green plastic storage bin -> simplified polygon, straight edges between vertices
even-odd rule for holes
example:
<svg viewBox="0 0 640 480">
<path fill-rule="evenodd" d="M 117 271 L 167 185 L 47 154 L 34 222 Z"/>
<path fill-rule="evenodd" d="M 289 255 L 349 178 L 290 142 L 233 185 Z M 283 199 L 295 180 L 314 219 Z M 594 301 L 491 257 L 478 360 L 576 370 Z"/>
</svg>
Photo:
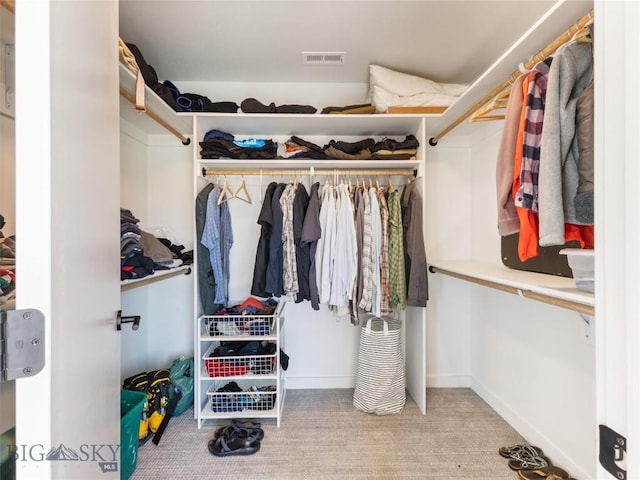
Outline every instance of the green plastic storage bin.
<svg viewBox="0 0 640 480">
<path fill-rule="evenodd" d="M 130 390 L 121 390 L 121 418 L 120 441 L 120 476 L 121 480 L 128 480 L 136 468 L 137 458 L 139 429 L 143 406 L 146 399 L 146 394 L 142 392 Z"/>
</svg>

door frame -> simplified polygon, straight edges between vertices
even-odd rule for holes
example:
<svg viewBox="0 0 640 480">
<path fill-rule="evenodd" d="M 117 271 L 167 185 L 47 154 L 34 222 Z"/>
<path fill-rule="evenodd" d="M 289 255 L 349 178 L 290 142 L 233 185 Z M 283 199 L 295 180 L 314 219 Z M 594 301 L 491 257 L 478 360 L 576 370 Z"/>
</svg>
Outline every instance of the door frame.
<svg viewBox="0 0 640 480">
<path fill-rule="evenodd" d="M 640 74 L 640 64 L 637 53 L 640 42 L 637 25 L 640 20 L 640 4 L 632 1 L 612 2 L 599 0 L 595 2 L 594 68 L 595 104 L 595 175 L 598 188 L 595 192 L 596 252 L 596 406 L 597 414 L 596 425 L 606 425 L 627 439 L 626 459 L 618 465 L 627 471 L 627 478 L 637 478 L 640 473 L 640 457 L 637 446 L 640 441 L 640 415 L 636 406 L 640 403 L 640 354 L 638 350 L 640 307 L 638 273 L 640 269 L 640 193 L 637 187 L 640 180 L 640 167 L 637 162 L 640 100 L 637 90 L 637 79 Z M 596 457 L 598 478 L 607 479 L 613 478 L 600 464 Z"/>
</svg>

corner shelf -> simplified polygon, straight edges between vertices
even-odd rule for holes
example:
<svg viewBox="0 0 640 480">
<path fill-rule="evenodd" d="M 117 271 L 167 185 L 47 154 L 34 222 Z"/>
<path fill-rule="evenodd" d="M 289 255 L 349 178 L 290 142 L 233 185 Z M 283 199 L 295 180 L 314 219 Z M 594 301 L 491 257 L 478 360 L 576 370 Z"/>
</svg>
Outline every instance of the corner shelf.
<svg viewBox="0 0 640 480">
<path fill-rule="evenodd" d="M 504 266 L 488 262 L 472 261 L 436 261 L 430 263 L 429 269 L 430 273 L 438 273 L 499 290 L 589 315 L 595 315 L 595 301 L 594 294 L 583 290 L 576 289 L 574 279 L 550 275 L 510 269 Z"/>
</svg>

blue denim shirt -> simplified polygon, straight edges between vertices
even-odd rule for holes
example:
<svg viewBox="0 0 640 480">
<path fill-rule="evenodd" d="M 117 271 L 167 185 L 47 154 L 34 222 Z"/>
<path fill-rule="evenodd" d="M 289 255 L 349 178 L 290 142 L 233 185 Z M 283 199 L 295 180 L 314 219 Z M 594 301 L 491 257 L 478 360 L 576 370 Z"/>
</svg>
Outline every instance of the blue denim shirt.
<svg viewBox="0 0 640 480">
<path fill-rule="evenodd" d="M 230 214 L 228 206 L 226 202 L 218 206 L 218 198 L 220 194 L 220 187 L 216 185 L 209 195 L 207 201 L 206 218 L 201 243 L 209 249 L 211 264 L 217 288 L 214 302 L 218 304 L 227 305 L 229 300 L 228 286 L 230 273 L 229 264 L 229 256 L 231 247 L 233 243 L 233 237 Z"/>
</svg>

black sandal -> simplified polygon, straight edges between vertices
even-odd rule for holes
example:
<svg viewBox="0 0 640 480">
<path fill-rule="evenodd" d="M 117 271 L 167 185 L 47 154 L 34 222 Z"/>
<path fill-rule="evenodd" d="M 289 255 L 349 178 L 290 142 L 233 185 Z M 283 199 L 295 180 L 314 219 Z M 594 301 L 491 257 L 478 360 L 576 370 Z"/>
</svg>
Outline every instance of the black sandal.
<svg viewBox="0 0 640 480">
<path fill-rule="evenodd" d="M 262 440 L 264 437 L 264 431 L 260 428 L 262 423 L 248 421 L 232 420 L 231 425 L 221 427 L 216 430 L 214 434 L 214 440 L 222 436 L 229 438 L 233 436 L 246 437 L 256 436 L 257 440 Z"/>
<path fill-rule="evenodd" d="M 208 451 L 215 456 L 222 457 L 236 455 L 250 455 L 256 453 L 260 448 L 260 442 L 257 438 L 257 434 L 250 437 L 232 436 L 228 438 L 224 435 L 222 435 L 217 438 L 211 439 L 208 443 Z"/>
</svg>

